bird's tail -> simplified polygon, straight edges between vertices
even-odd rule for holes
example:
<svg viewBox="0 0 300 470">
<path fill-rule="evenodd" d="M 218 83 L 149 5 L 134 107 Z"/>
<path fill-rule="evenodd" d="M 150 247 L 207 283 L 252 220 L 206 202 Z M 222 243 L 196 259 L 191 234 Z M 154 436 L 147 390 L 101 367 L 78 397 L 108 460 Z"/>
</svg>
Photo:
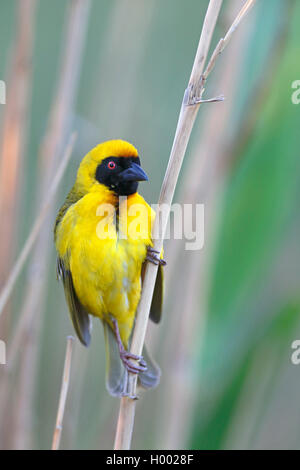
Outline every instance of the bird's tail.
<svg viewBox="0 0 300 470">
<path fill-rule="evenodd" d="M 122 396 L 126 393 L 127 383 L 127 372 L 120 358 L 119 350 L 115 335 L 109 324 L 103 320 L 106 355 L 106 387 L 109 393 L 113 396 Z M 138 374 L 138 385 L 145 389 L 156 387 L 159 382 L 161 373 L 159 367 L 152 359 L 144 346 L 143 351 L 143 357 L 147 365 L 147 370 Z"/>
</svg>

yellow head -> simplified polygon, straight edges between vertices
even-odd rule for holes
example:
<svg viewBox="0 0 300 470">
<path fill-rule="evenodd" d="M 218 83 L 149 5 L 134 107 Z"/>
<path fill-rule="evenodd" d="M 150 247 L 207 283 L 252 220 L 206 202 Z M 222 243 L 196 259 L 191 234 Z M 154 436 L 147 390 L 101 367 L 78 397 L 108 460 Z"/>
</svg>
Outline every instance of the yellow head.
<svg viewBox="0 0 300 470">
<path fill-rule="evenodd" d="M 134 146 L 127 142 L 122 140 L 112 140 L 102 143 L 91 150 L 83 159 L 78 170 L 76 184 L 81 193 L 86 193 L 107 189 L 118 195 L 129 195 L 137 192 L 138 182 L 148 180 L 146 173 L 141 168 L 137 150 Z"/>
</svg>

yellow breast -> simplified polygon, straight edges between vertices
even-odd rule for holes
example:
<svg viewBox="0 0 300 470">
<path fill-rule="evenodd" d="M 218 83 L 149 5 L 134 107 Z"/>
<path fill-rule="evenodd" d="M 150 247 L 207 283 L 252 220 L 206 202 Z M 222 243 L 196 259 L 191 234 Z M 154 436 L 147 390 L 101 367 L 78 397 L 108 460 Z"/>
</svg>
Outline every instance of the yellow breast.
<svg viewBox="0 0 300 470">
<path fill-rule="evenodd" d="M 119 206 L 115 197 L 109 192 L 101 195 L 97 192 L 92 192 L 83 197 L 75 204 L 68 209 L 57 230 L 56 246 L 60 257 L 64 260 L 71 272 L 76 293 L 80 301 L 91 314 L 103 318 L 107 318 L 111 315 L 117 318 L 122 338 L 126 345 L 129 336 L 140 296 L 141 284 L 141 268 L 146 255 L 147 246 L 152 245 L 151 238 L 151 226 L 153 215 L 151 209 L 141 196 L 137 194 L 121 199 Z"/>
</svg>

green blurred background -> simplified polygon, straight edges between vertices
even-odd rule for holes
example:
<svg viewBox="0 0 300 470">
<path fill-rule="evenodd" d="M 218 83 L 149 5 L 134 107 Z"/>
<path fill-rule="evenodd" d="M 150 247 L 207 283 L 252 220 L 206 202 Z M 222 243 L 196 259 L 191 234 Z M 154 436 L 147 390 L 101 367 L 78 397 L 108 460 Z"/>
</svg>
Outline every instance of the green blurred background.
<svg viewBox="0 0 300 470">
<path fill-rule="evenodd" d="M 300 171 L 299 144 L 300 108 L 291 101 L 293 81 L 300 80 L 300 0 L 257 0 L 255 7 L 242 24 L 218 62 L 205 91 L 206 99 L 224 92 L 226 102 L 202 105 L 191 139 L 176 193 L 175 202 L 205 203 L 205 246 L 201 252 L 184 251 L 184 242 L 171 240 L 165 243 L 167 265 L 164 318 L 160 326 L 150 326 L 148 341 L 163 371 L 161 385 L 155 390 L 144 394 L 138 404 L 132 448 L 173 449 L 300 449 L 300 367 L 291 364 L 292 342 L 300 337 L 300 276 L 299 223 Z M 0 448 L 22 448 L 45 449 L 50 447 L 55 422 L 67 335 L 73 334 L 62 289 L 55 276 L 55 252 L 52 240 L 52 228 L 56 212 L 73 183 L 80 160 L 98 141 L 121 137 L 137 146 L 150 182 L 140 189 L 149 203 L 156 203 L 171 148 L 183 93 L 188 81 L 208 0 L 93 0 L 87 12 L 88 0 L 83 0 L 88 16 L 72 112 L 62 133 L 61 146 L 66 145 L 71 130 L 76 130 L 78 135 L 72 158 L 44 226 L 47 233 L 43 250 L 30 257 L 1 320 L 0 339 L 7 341 L 7 366 L 0 366 Z M 63 72 L 65 36 L 71 8 L 83 8 L 79 0 L 37 0 L 32 7 L 31 28 L 33 35 L 31 57 L 24 70 L 29 73 L 25 111 L 22 117 L 23 138 L 21 150 L 16 158 L 15 183 L 8 184 L 7 199 L 13 197 L 13 222 L 2 215 L 1 239 L 2 249 L 8 255 L 1 263 L 1 282 L 2 286 L 29 233 L 55 172 L 51 165 L 47 177 L 43 173 L 48 167 L 41 157 L 41 146 L 49 127 L 49 114 L 57 93 L 58 80 Z M 92 343 L 88 351 L 76 341 L 61 447 L 67 449 L 112 449 L 119 403 L 107 394 L 104 384 L 104 353 L 102 327 L 95 319 Z M 18 95 L 14 93 L 11 77 L 15 47 L 18 38 L 20 1 L 0 0 L 0 79 L 7 81 L 7 105 L 0 105 L 0 122 L 3 141 L 5 114 Z M 244 1 L 224 0 L 212 46 L 224 35 Z M 10 365 L 10 350 L 28 294 L 34 297 L 41 290 L 39 300 L 14 346 L 14 362 Z M 1 182 L 8 181 L 2 165 Z M 2 151 L 0 157 L 4 162 L 8 154 Z"/>
</svg>

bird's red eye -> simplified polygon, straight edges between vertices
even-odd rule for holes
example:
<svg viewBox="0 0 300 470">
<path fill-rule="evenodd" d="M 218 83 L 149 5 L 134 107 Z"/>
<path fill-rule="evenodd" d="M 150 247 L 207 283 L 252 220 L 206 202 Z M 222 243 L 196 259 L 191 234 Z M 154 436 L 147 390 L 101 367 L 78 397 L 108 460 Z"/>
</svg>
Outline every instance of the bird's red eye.
<svg viewBox="0 0 300 470">
<path fill-rule="evenodd" d="M 113 161 L 109 161 L 107 167 L 108 165 L 108 169 L 112 170 L 115 169 L 116 165 L 117 164 Z"/>
</svg>

